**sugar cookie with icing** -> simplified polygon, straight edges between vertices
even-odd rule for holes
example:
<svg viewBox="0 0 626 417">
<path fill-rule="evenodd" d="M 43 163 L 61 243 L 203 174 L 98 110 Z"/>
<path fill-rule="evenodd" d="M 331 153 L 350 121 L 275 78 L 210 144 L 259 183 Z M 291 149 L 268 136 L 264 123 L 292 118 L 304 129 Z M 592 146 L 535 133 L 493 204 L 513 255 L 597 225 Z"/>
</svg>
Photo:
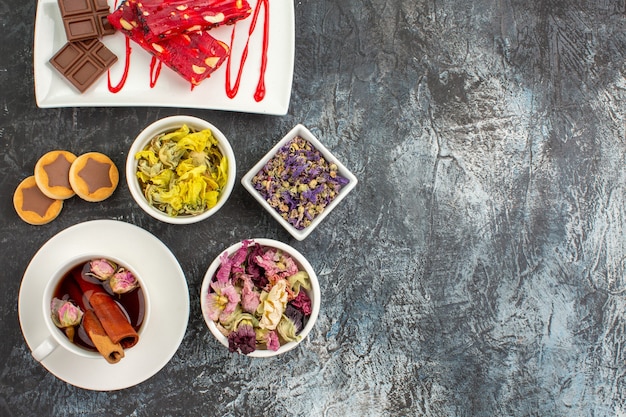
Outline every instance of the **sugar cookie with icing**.
<svg viewBox="0 0 626 417">
<path fill-rule="evenodd" d="M 81 198 L 87 201 L 94 202 L 98 202 L 110 197 L 118 185 L 119 179 L 119 173 L 116 166 L 109 157 L 101 153 L 95 152 L 88 152 L 77 157 L 70 167 L 69 176 L 70 183 L 75 193 Z"/>
<path fill-rule="evenodd" d="M 42 225 L 50 222 L 58 216 L 63 206 L 63 200 L 50 198 L 43 193 L 37 185 L 34 175 L 26 178 L 19 184 L 14 193 L 13 199 L 14 207 L 19 217 L 24 221 L 33 225 Z"/>
<path fill-rule="evenodd" d="M 54 150 L 45 154 L 37 161 L 34 171 L 35 180 L 42 193 L 50 198 L 63 200 L 72 197 L 75 193 L 69 181 L 69 172 L 71 165 L 76 160 L 76 155 L 68 151 L 60 150 Z"/>
</svg>

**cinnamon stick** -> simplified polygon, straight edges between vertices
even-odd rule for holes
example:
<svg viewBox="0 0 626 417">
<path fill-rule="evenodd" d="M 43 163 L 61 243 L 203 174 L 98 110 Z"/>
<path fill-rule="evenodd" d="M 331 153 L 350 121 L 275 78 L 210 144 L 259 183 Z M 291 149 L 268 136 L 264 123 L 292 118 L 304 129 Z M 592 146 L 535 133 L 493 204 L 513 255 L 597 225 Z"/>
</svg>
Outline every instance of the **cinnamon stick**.
<svg viewBox="0 0 626 417">
<path fill-rule="evenodd" d="M 93 310 L 86 310 L 83 317 L 83 325 L 85 330 L 99 352 L 109 363 L 114 364 L 120 361 L 124 356 L 124 351 L 120 343 L 113 343 L 105 331 Z"/>
<path fill-rule="evenodd" d="M 106 333 L 114 344 L 120 343 L 123 348 L 129 348 L 135 345 L 139 341 L 139 336 L 128 320 L 126 316 L 114 299 L 99 285 L 85 280 L 81 275 L 80 271 L 74 270 L 73 277 L 82 291 Z"/>
<path fill-rule="evenodd" d="M 85 305 L 84 295 L 78 285 L 75 281 L 68 281 L 66 288 L 70 296 L 74 301 L 84 312 L 82 321 L 82 325 L 86 333 L 98 351 L 109 363 L 114 364 L 120 361 L 124 356 L 124 352 L 120 343 L 113 343 L 105 331 L 93 310 Z"/>
</svg>

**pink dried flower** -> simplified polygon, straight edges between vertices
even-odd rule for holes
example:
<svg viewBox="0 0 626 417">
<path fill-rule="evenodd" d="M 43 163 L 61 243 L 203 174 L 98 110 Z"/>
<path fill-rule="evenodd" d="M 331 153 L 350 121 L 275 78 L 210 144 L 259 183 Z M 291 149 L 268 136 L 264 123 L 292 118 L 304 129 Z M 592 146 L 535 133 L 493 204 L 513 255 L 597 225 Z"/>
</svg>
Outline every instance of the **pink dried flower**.
<svg viewBox="0 0 626 417">
<path fill-rule="evenodd" d="M 262 255 L 258 255 L 255 262 L 265 270 L 265 275 L 269 277 L 277 276 L 281 269 L 281 267 L 276 263 L 280 260 L 277 255 L 277 250 L 273 249 L 269 249 Z"/>
<path fill-rule="evenodd" d="M 267 348 L 273 351 L 277 351 L 280 347 L 280 343 L 277 332 L 275 331 L 270 331 L 269 333 L 268 331 L 266 343 Z"/>
<path fill-rule="evenodd" d="M 246 260 L 247 254 L 248 246 L 252 241 L 248 240 L 244 240 L 241 247 L 230 257 L 227 252 L 223 252 L 220 256 L 220 260 L 221 264 L 216 274 L 216 278 L 218 282 L 226 282 L 231 280 L 231 275 L 235 274 L 239 275 L 245 272 L 244 265 L 243 265 Z"/>
<path fill-rule="evenodd" d="M 265 275 L 269 277 L 273 277 L 286 278 L 298 272 L 298 267 L 290 256 L 277 249 L 269 249 L 262 255 L 258 255 L 255 260 L 259 266 L 261 266 L 265 271 Z"/>
<path fill-rule="evenodd" d="M 249 240 L 242 240 L 242 246 L 235 252 L 231 258 L 231 263 L 233 271 L 240 274 L 246 272 L 243 265 L 246 260 L 248 251 L 248 246 L 253 241 Z"/>
<path fill-rule="evenodd" d="M 245 275 L 242 275 L 241 278 L 243 281 L 243 286 L 241 292 L 241 301 L 242 309 L 246 312 L 250 313 L 254 313 L 260 303 L 260 293 L 254 290 L 254 284 L 249 276 Z"/>
<path fill-rule="evenodd" d="M 311 313 L 311 300 L 303 289 L 311 289 L 308 274 L 300 269 L 293 257 L 279 249 L 261 245 L 250 240 L 243 241 L 241 247 L 229 256 L 227 251 L 219 255 L 220 264 L 205 300 L 205 315 L 212 320 L 223 335 L 227 337 L 230 351 L 248 354 L 256 349 L 257 343 L 270 351 L 278 351 L 282 343 L 301 340 L 299 335 Z"/>
<path fill-rule="evenodd" d="M 216 278 L 217 282 L 224 283 L 228 282 L 230 280 L 230 276 L 232 265 L 232 261 L 227 252 L 225 250 L 220 256 L 220 260 L 221 264 L 216 274 Z"/>
<path fill-rule="evenodd" d="M 210 319 L 214 321 L 225 321 L 235 310 L 241 299 L 240 295 L 231 283 L 214 282 L 210 285 L 214 292 L 210 292 L 208 295 L 208 301 L 207 305 L 208 309 L 207 313 Z"/>
</svg>

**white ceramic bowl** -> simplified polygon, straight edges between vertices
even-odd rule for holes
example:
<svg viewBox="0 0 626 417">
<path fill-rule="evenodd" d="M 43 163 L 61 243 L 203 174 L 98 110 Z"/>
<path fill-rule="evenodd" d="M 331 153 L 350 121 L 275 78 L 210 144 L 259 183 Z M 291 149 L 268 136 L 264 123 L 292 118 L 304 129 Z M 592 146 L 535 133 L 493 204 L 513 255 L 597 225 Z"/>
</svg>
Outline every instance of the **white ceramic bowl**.
<svg viewBox="0 0 626 417">
<path fill-rule="evenodd" d="M 258 349 L 246 355 L 252 357 L 270 357 L 284 353 L 294 348 L 305 339 L 315 325 L 319 313 L 321 301 L 321 293 L 318 280 L 315 271 L 305 257 L 294 248 L 284 243 L 272 239 L 260 238 L 250 239 L 253 243 L 257 243 L 262 246 L 276 248 L 288 254 L 294 259 L 300 270 L 304 270 L 308 273 L 311 284 L 311 290 L 306 292 L 311 300 L 312 311 L 305 326 L 299 334 L 302 338 L 297 342 L 289 342 L 280 346 L 277 351 Z M 221 265 L 220 254 L 210 265 L 205 275 L 201 288 L 200 297 L 202 313 L 205 321 L 210 331 L 217 340 L 222 344 L 227 347 L 229 346 L 227 337 L 222 334 L 214 321 L 209 318 L 207 312 L 207 297 L 209 293 L 210 285 L 218 270 Z M 244 244 L 240 242 L 228 247 L 225 251 L 230 257 Z"/>
<path fill-rule="evenodd" d="M 131 146 L 126 160 L 126 174 L 128 186 L 132 196 L 137 203 L 147 214 L 161 221 L 173 224 L 190 224 L 204 220 L 216 213 L 226 202 L 234 188 L 236 173 L 236 163 L 234 153 L 229 142 L 222 132 L 209 122 L 196 117 L 183 115 L 163 118 L 146 127 L 137 137 Z M 216 205 L 203 213 L 196 215 L 171 216 L 161 211 L 149 204 L 144 195 L 136 175 L 137 169 L 136 153 L 144 149 L 153 137 L 161 133 L 176 130 L 185 124 L 195 130 L 211 129 L 213 135 L 218 141 L 218 146 L 223 155 L 228 159 L 228 177 L 226 185 L 220 195 Z"/>
<path fill-rule="evenodd" d="M 358 183 L 357 178 L 303 125 L 298 124 L 288 133 L 253 167 L 243 176 L 241 182 L 244 187 L 261 205 L 271 215 L 296 239 L 300 241 L 306 238 L 322 221 L 346 196 Z M 327 162 L 337 164 L 339 175 L 349 180 L 347 184 L 342 187 L 337 195 L 325 208 L 321 213 L 314 217 L 311 223 L 303 229 L 298 229 L 282 217 L 254 187 L 253 183 L 253 179 L 258 172 L 265 166 L 270 159 L 274 157 L 280 148 L 296 136 L 299 136 L 311 143 L 324 157 Z"/>
</svg>

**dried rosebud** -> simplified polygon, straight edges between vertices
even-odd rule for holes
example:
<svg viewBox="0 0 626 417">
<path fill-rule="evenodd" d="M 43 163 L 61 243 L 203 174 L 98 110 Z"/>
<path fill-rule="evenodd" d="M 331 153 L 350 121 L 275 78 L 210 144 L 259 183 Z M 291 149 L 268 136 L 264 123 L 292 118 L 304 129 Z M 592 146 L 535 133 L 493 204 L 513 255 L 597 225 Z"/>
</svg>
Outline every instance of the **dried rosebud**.
<svg viewBox="0 0 626 417">
<path fill-rule="evenodd" d="M 79 325 L 82 319 L 83 313 L 80 308 L 73 304 L 72 302 L 63 300 L 54 297 L 51 303 L 51 318 L 57 327 L 62 328 L 73 327 Z"/>
<path fill-rule="evenodd" d="M 101 259 L 97 260 L 92 260 L 90 263 L 90 275 L 94 276 L 101 280 L 106 280 L 113 276 L 116 270 L 117 266 L 109 260 L 105 259 Z"/>
<path fill-rule="evenodd" d="M 109 284 L 111 288 L 114 293 L 119 294 L 127 293 L 133 290 L 139 286 L 138 280 L 136 278 L 133 273 L 121 267 L 110 279 Z"/>
</svg>

